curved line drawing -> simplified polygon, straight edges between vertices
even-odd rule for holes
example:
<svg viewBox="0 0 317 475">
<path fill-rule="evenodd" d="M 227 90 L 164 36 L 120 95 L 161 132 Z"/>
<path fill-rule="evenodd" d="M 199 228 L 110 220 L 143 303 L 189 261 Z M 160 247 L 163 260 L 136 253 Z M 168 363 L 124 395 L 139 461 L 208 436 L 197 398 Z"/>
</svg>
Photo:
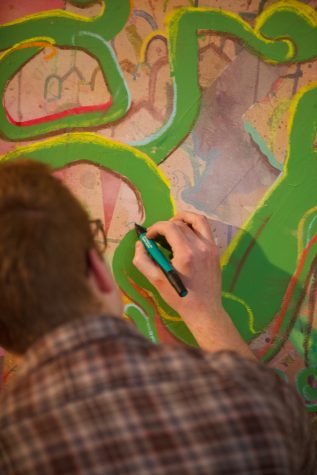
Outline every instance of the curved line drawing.
<svg viewBox="0 0 317 475">
<path fill-rule="evenodd" d="M 155 20 L 152 15 L 145 11 L 140 9 L 137 9 L 133 10 L 133 15 L 137 17 L 143 18 L 152 28 L 153 30 L 157 30 L 158 28 L 157 22 Z"/>
</svg>

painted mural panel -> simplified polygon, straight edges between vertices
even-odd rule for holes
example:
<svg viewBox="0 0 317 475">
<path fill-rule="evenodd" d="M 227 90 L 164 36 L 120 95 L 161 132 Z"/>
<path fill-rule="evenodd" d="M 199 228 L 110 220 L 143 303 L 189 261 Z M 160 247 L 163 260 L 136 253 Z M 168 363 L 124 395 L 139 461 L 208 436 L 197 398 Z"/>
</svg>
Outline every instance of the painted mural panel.
<svg viewBox="0 0 317 475">
<path fill-rule="evenodd" d="M 224 305 L 242 335 L 258 356 L 295 384 L 310 412 L 317 412 L 317 344 L 316 289 L 317 195 L 315 189 L 317 170 L 316 134 L 317 120 L 317 19 L 316 1 L 214 0 L 128 1 L 56 0 L 30 1 L 7 0 L 0 6 L 0 87 L 2 99 L 0 106 L 0 151 L 2 161 L 27 156 L 52 164 L 56 173 L 80 198 L 92 217 L 102 219 L 108 240 L 107 255 L 125 300 L 125 313 L 147 337 L 155 341 L 194 345 L 195 341 L 182 321 L 132 265 L 135 237 L 132 224 L 136 221 L 147 226 L 158 220 L 169 219 L 178 208 L 204 212 L 211 221 L 222 256 Z M 17 365 L 13 357 L 7 354 L 4 373 L 8 382 Z"/>
</svg>

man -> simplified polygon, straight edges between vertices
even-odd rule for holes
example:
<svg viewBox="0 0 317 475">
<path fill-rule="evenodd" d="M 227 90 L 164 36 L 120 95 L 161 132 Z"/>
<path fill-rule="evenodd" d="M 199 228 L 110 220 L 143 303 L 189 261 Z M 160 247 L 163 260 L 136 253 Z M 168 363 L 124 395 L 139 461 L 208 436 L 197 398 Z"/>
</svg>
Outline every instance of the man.
<svg viewBox="0 0 317 475">
<path fill-rule="evenodd" d="M 141 244 L 137 244 L 134 263 L 158 289 L 163 298 L 182 316 L 203 350 L 153 344 L 138 333 L 134 327 L 121 318 L 123 307 L 119 292 L 93 241 L 87 214 L 67 189 L 41 164 L 29 161 L 6 162 L 0 166 L 0 345 L 24 358 L 17 379 L 3 397 L 0 418 L 0 471 L 1 475 L 134 474 L 168 475 L 173 474 L 244 474 L 314 474 L 316 460 L 314 443 L 305 409 L 295 392 L 269 369 L 256 362 L 221 305 L 221 282 L 218 256 L 208 221 L 202 216 L 184 212 L 169 221 L 155 224 L 148 231 L 149 238 L 164 235 L 174 250 L 173 263 L 188 290 L 186 298 L 179 297 L 160 270 L 148 257 Z"/>
</svg>

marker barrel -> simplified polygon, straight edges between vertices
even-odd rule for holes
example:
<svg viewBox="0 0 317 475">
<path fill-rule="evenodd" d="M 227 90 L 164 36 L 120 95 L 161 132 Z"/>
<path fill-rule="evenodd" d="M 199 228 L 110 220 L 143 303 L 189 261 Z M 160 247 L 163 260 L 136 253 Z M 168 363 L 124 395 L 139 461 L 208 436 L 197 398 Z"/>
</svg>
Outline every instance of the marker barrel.
<svg viewBox="0 0 317 475">
<path fill-rule="evenodd" d="M 162 270 L 166 276 L 170 283 L 176 291 L 180 297 L 186 296 L 188 292 L 183 283 L 179 275 L 170 262 L 166 257 L 161 251 L 157 245 L 154 240 L 147 238 L 146 233 L 146 228 L 139 225 L 135 224 L 135 228 L 139 239 L 141 241 L 148 253 L 154 261 Z"/>
</svg>

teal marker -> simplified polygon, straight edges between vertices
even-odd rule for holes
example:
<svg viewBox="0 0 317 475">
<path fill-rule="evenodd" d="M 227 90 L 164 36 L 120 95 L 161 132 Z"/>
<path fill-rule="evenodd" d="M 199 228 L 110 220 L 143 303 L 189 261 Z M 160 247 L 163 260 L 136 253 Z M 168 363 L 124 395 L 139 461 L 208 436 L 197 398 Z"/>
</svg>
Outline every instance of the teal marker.
<svg viewBox="0 0 317 475">
<path fill-rule="evenodd" d="M 148 253 L 154 261 L 162 270 L 171 284 L 177 292 L 180 297 L 187 296 L 188 292 L 180 278 L 177 272 L 169 261 L 160 250 L 154 240 L 147 238 L 146 234 L 147 230 L 143 227 L 135 223 L 135 229 L 139 239 L 141 241 Z"/>
</svg>

